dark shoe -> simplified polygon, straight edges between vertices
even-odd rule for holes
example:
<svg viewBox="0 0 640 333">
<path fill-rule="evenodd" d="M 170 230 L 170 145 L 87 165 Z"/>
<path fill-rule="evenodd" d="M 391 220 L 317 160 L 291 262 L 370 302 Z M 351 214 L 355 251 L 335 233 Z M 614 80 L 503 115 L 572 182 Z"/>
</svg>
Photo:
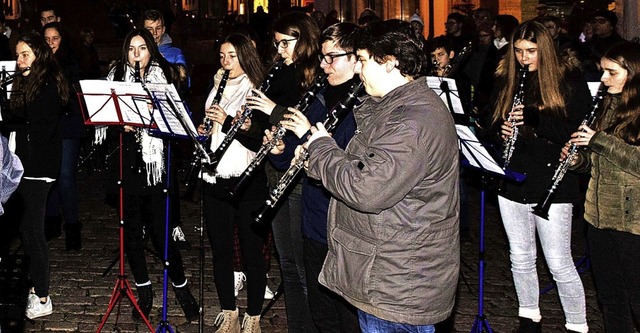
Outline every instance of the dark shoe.
<svg viewBox="0 0 640 333">
<path fill-rule="evenodd" d="M 541 322 L 535 322 L 531 319 L 522 317 L 519 317 L 519 324 L 518 328 L 513 330 L 512 333 L 541 333 Z"/>
<path fill-rule="evenodd" d="M 82 246 L 81 241 L 81 235 L 82 223 L 64 223 L 66 251 L 77 251 L 81 250 Z"/>
<path fill-rule="evenodd" d="M 47 241 L 60 237 L 62 233 L 62 220 L 60 216 L 46 216 L 45 219 L 45 237 Z"/>
<path fill-rule="evenodd" d="M 186 321 L 191 322 L 199 319 L 199 313 L 200 309 L 198 303 L 190 291 L 188 284 L 181 287 L 173 287 L 174 292 L 177 300 L 185 315 Z"/>
<path fill-rule="evenodd" d="M 138 298 L 137 302 L 140 309 L 148 320 L 151 309 L 153 305 L 153 291 L 151 285 L 147 285 L 145 286 L 139 286 L 136 288 L 138 293 Z M 134 320 L 142 320 L 138 311 L 134 308 L 132 311 L 132 316 Z"/>
</svg>

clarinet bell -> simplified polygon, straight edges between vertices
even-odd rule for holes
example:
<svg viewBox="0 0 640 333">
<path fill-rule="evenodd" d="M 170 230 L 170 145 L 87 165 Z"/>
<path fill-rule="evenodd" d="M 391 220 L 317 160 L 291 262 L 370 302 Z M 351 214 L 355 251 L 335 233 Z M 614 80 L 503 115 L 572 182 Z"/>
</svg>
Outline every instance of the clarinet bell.
<svg viewBox="0 0 640 333">
<path fill-rule="evenodd" d="M 540 217 L 548 220 L 548 213 L 554 197 L 556 193 L 549 191 L 548 191 L 547 195 L 535 206 L 533 208 L 533 213 L 536 215 Z"/>
</svg>

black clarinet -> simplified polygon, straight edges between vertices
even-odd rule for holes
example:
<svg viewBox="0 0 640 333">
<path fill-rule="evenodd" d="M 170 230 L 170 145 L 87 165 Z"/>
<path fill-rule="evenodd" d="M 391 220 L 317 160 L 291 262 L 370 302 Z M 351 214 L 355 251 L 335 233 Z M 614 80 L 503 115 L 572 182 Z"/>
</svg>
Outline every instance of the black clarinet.
<svg viewBox="0 0 640 333">
<path fill-rule="evenodd" d="M 264 226 L 263 218 L 268 215 L 291 186 L 295 181 L 301 170 L 303 170 L 305 162 L 309 159 L 309 154 L 307 150 L 303 148 L 295 164 L 291 165 L 285 173 L 280 179 L 276 187 L 270 191 L 269 197 L 265 202 L 262 207 L 253 214 L 254 222 Z M 343 118 L 351 111 L 358 101 L 358 98 L 362 93 L 364 86 L 362 82 L 354 82 L 347 96 L 336 105 L 330 112 L 327 119 L 322 123 L 328 132 L 335 130 Z"/>
<path fill-rule="evenodd" d="M 258 168 L 263 160 L 284 136 L 286 132 L 286 130 L 280 122 L 276 125 L 276 129 L 272 131 L 272 139 L 263 144 L 250 163 L 233 187 L 229 190 L 229 194 L 234 197 L 241 193 L 248 184 L 254 170 Z M 327 75 L 322 72 L 316 79 L 312 87 L 304 95 L 294 108 L 303 113 L 305 112 L 319 91 L 326 85 Z"/>
<path fill-rule="evenodd" d="M 146 168 L 146 164 L 142 157 L 142 148 L 141 144 L 142 136 L 142 128 L 135 128 L 135 136 L 137 145 L 136 152 L 136 157 L 134 162 L 135 164 L 133 169 L 140 174 L 144 172 Z M 149 93 L 143 80 L 142 81 L 141 73 L 140 62 L 136 61 L 134 65 L 134 71 L 133 75 L 135 83 L 141 83 L 144 90 Z"/>
<path fill-rule="evenodd" d="M 575 144 L 571 143 L 566 157 L 557 167 L 552 178 L 551 183 L 546 192 L 545 196 L 533 209 L 534 214 L 545 219 L 548 219 L 548 213 L 551 205 L 556 194 L 556 191 L 563 179 L 570 166 L 573 164 L 578 154 L 579 147 Z M 592 104 L 591 110 L 582 122 L 581 125 L 586 125 L 590 128 L 595 121 L 596 117 L 596 111 L 606 92 L 607 88 L 603 83 L 601 83 Z"/>
<path fill-rule="evenodd" d="M 228 78 L 229 78 L 230 70 L 225 70 L 222 75 L 221 80 L 218 86 L 218 89 L 210 107 L 214 106 L 219 104 L 222 98 L 224 90 L 225 89 Z M 213 121 L 205 116 L 204 121 L 203 119 L 203 124 L 205 132 L 209 132 L 211 129 L 213 125 Z"/>
<path fill-rule="evenodd" d="M 186 187 L 190 187 L 193 179 L 194 174 L 201 160 L 201 153 L 198 149 L 194 149 L 193 156 L 190 164 L 184 179 Z M 218 89 L 210 106 L 218 105 L 222 99 L 223 93 L 231 70 L 225 70 L 222 75 L 221 80 L 218 86 Z M 213 125 L 213 121 L 205 116 L 203 123 L 204 128 L 205 132 L 209 132 Z M 204 149 L 207 150 L 211 143 L 211 136 L 208 136 L 204 144 Z"/>
<path fill-rule="evenodd" d="M 210 163 L 203 163 L 203 166 L 209 170 L 215 172 L 218 164 L 228 149 L 231 143 L 245 121 L 251 117 L 253 110 L 246 106 L 245 108 L 240 116 L 227 132 L 224 138 L 215 151 L 211 152 L 207 151 Z M 271 81 L 275 74 L 282 66 L 283 62 L 279 61 L 272 67 L 259 88 L 260 91 L 264 93 L 270 88 Z M 257 94 L 253 95 L 257 97 Z M 208 144 L 206 149 L 208 149 Z"/>
</svg>

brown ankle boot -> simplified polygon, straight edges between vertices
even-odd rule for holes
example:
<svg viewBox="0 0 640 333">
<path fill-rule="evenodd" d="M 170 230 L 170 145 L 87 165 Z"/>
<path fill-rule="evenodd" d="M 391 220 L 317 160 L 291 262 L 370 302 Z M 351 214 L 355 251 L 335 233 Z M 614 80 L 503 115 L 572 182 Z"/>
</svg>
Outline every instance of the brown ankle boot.
<svg viewBox="0 0 640 333">
<path fill-rule="evenodd" d="M 239 313 L 237 308 L 234 310 L 222 310 L 217 316 L 213 324 L 219 326 L 218 330 L 215 331 L 215 333 L 240 333 Z"/>
<path fill-rule="evenodd" d="M 242 333 L 261 333 L 261 330 L 259 322 L 260 322 L 260 315 L 252 316 L 251 316 L 246 313 L 245 313 L 242 324 Z"/>
</svg>

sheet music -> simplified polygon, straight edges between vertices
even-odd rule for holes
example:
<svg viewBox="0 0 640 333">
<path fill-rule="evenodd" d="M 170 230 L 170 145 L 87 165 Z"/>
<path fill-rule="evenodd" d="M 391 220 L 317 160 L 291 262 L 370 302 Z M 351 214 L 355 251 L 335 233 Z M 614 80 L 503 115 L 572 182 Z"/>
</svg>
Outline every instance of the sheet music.
<svg viewBox="0 0 640 333">
<path fill-rule="evenodd" d="M 448 108 L 450 108 L 449 103 L 447 99 L 446 93 L 441 89 L 442 82 L 447 82 L 450 91 L 449 96 L 450 94 L 451 103 L 454 110 L 448 110 L 451 112 L 458 114 L 464 114 L 463 108 L 458 92 L 456 84 L 454 79 L 434 76 L 427 76 L 426 78 L 429 87 L 436 92 L 443 101 Z"/>
<path fill-rule="evenodd" d="M 81 93 L 86 105 L 88 117 L 84 123 L 91 124 L 124 124 L 136 126 L 150 126 L 152 117 L 148 102 L 150 98 L 140 83 L 98 80 L 80 80 Z M 113 90 L 118 97 L 118 103 L 122 117 L 122 121 L 118 118 L 118 114 L 115 103 L 111 94 Z"/>
<path fill-rule="evenodd" d="M 461 125 L 455 125 L 460 143 L 460 148 L 463 154 L 471 165 L 477 168 L 483 169 L 501 175 L 505 175 L 504 171 L 482 145 L 472 131 L 467 126 Z"/>
<path fill-rule="evenodd" d="M 153 112 L 153 119 L 158 129 L 161 133 L 183 136 L 189 136 L 188 130 L 191 133 L 197 133 L 196 129 L 191 119 L 188 111 L 181 99 L 174 85 L 170 84 L 161 84 L 147 83 L 146 85 L 151 94 L 155 97 L 156 101 L 159 105 L 161 112 Z"/>
</svg>

